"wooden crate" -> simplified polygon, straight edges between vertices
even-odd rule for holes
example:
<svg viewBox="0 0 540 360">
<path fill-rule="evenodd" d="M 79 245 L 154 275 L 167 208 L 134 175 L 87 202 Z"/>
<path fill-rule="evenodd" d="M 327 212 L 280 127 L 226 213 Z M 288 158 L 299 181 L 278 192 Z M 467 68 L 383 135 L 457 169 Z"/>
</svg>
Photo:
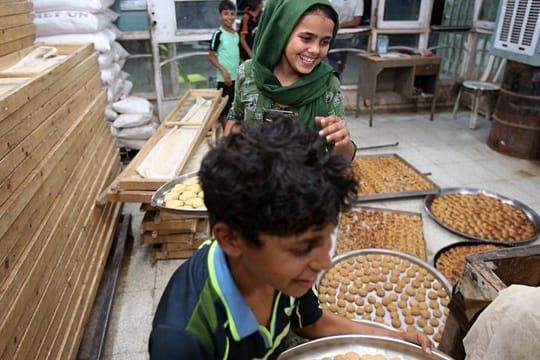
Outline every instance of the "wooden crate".
<svg viewBox="0 0 540 360">
<path fill-rule="evenodd" d="M 162 210 L 150 209 L 145 214 L 141 226 L 141 241 L 146 244 L 151 244 L 155 246 L 154 251 L 154 260 L 163 259 L 170 259 L 187 258 L 206 240 L 210 238 L 210 231 L 208 219 L 204 216 L 199 216 L 193 217 Z"/>
<path fill-rule="evenodd" d="M 449 306 L 450 312 L 439 349 L 457 359 L 465 359 L 465 353 L 462 341 L 476 319 L 477 315 L 496 298 L 500 291 L 513 284 L 519 284 L 540 287 L 540 245 L 515 247 L 473 254 L 468 256 L 464 271 L 459 282 L 454 289 L 454 294 Z"/>
</svg>

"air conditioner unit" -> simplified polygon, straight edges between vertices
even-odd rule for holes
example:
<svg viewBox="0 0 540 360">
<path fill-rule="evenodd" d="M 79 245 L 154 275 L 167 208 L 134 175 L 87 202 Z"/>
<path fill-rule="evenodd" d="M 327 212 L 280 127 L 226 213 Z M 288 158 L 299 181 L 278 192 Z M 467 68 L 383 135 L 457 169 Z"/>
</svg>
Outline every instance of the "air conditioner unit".
<svg viewBox="0 0 540 360">
<path fill-rule="evenodd" d="M 534 66 L 540 66 L 540 0 L 501 0 L 498 11 L 492 51 L 494 55 Z"/>
</svg>

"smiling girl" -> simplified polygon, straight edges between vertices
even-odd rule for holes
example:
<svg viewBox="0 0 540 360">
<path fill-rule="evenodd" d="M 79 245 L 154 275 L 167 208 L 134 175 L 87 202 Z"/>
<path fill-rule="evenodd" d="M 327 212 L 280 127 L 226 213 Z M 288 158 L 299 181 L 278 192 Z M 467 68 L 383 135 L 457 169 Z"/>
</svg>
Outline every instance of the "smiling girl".
<svg viewBox="0 0 540 360">
<path fill-rule="evenodd" d="M 240 65 L 237 75 L 235 90 L 235 98 L 229 115 L 225 133 L 228 134 L 235 123 L 262 121 L 266 110 L 275 109 L 292 112 L 296 118 L 310 128 L 317 129 L 321 135 L 334 146 L 334 152 L 350 158 L 354 156 L 355 148 L 344 121 L 344 107 L 339 80 L 330 66 L 322 62 L 328 52 L 337 32 L 339 23 L 337 14 L 328 1 L 317 0 L 290 1 L 286 0 L 268 0 L 257 33 L 253 49 L 253 58 Z"/>
</svg>

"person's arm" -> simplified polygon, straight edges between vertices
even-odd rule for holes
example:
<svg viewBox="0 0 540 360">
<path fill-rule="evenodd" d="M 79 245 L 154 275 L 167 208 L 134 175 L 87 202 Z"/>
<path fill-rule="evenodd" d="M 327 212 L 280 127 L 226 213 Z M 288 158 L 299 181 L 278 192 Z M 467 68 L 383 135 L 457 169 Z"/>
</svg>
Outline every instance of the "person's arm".
<svg viewBox="0 0 540 360">
<path fill-rule="evenodd" d="M 362 16 L 356 16 L 352 19 L 347 21 L 344 21 L 339 24 L 339 28 L 350 28 L 357 27 L 361 24 L 362 18 Z"/>
<path fill-rule="evenodd" d="M 420 332 L 416 331 L 403 332 L 371 326 L 367 324 L 353 321 L 333 313 L 327 310 L 323 310 L 322 316 L 315 322 L 305 327 L 293 329 L 295 333 L 302 337 L 309 339 L 315 339 L 334 335 L 357 334 L 385 336 L 403 340 L 420 345 L 425 352 L 430 354 L 433 344 L 426 335 Z"/>
<path fill-rule="evenodd" d="M 214 51 L 210 50 L 208 56 L 209 60 L 214 67 L 215 67 L 222 73 L 224 80 L 225 85 L 229 86 L 232 85 L 232 79 L 230 75 L 226 69 L 219 62 L 217 58 L 217 53 Z"/>
<path fill-rule="evenodd" d="M 242 34 L 240 34 L 240 43 L 243 49 L 246 51 L 250 58 L 252 57 L 252 51 L 249 45 L 246 40 L 246 35 Z"/>
<path fill-rule="evenodd" d="M 334 153 L 340 154 L 349 159 L 352 159 L 356 152 L 356 146 L 351 139 L 349 132 L 344 121 L 335 115 L 324 117 L 315 117 L 316 122 L 320 124 L 322 128 L 319 133 L 320 136 L 326 137 L 327 142 L 334 144 Z"/>
</svg>

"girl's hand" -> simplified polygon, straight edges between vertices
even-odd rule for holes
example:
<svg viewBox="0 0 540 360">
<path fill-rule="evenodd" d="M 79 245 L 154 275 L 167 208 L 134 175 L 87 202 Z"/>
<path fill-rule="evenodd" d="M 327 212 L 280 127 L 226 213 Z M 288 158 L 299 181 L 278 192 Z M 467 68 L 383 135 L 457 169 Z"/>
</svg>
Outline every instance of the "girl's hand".
<svg viewBox="0 0 540 360">
<path fill-rule="evenodd" d="M 334 143 L 334 151 L 350 158 L 353 156 L 355 147 L 352 142 L 347 128 L 345 122 L 335 115 L 324 117 L 319 116 L 315 117 L 315 121 L 320 124 L 322 128 L 319 133 L 320 136 L 324 136 L 329 143 Z"/>
</svg>

